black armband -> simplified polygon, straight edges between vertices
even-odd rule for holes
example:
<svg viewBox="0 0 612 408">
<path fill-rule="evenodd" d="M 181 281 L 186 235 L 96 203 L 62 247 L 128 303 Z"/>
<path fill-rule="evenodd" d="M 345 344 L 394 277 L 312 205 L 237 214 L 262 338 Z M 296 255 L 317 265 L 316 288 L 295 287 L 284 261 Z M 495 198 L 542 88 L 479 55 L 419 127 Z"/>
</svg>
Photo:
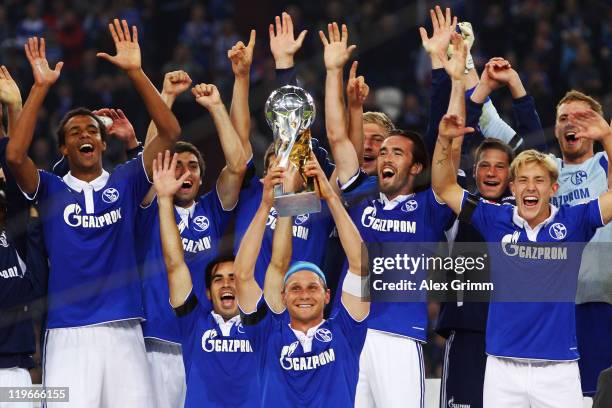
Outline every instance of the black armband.
<svg viewBox="0 0 612 408">
<path fill-rule="evenodd" d="M 128 159 L 129 160 L 130 160 L 138 156 L 144 149 L 143 144 L 139 141 L 137 141 L 137 146 L 131 149 L 126 149 L 126 155 Z"/>
<path fill-rule="evenodd" d="M 177 317 L 184 317 L 190 313 L 196 308 L 198 304 L 198 300 L 196 295 L 192 292 L 184 303 L 180 306 L 173 308 L 174 312 Z"/>
<path fill-rule="evenodd" d="M 474 212 L 480 200 L 478 196 L 473 194 L 469 193 L 461 209 L 461 211 L 458 217 L 459 220 L 466 223 L 470 224 Z"/>
<path fill-rule="evenodd" d="M 246 314 L 241 310 L 240 311 L 242 325 L 251 326 L 255 325 L 260 322 L 266 317 L 269 309 L 265 300 L 257 309 L 254 313 Z"/>
</svg>

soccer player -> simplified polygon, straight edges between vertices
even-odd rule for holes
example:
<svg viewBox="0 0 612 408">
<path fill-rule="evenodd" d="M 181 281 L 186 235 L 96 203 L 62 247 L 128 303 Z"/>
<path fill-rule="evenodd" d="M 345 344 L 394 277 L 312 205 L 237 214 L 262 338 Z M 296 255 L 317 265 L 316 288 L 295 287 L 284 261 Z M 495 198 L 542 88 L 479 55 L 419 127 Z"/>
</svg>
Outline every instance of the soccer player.
<svg viewBox="0 0 612 408">
<path fill-rule="evenodd" d="M 428 165 L 425 143 L 417 133 L 393 130 L 383 143 L 377 159 L 377 185 L 380 193 L 377 199 L 365 199 L 349 208 L 349 214 L 357 226 L 365 242 L 437 242 L 443 239 L 444 228 L 450 224 L 452 213 L 446 206 L 438 202 L 431 189 L 415 193 L 415 180 Z M 401 406 L 420 407 L 424 402 L 424 376 L 421 343 L 426 341 L 427 311 L 425 302 L 409 303 L 374 303 L 368 323 L 368 333 L 360 361 L 360 371 L 355 406 L 362 407 L 380 406 L 389 407 Z M 329 39 L 320 31 L 320 35 L 325 47 L 324 56 L 327 68 L 326 91 L 326 126 L 328 136 L 337 168 L 338 180 L 344 190 L 358 190 L 367 176 L 360 170 L 356 152 L 347 136 L 342 96 L 342 68 L 349 58 L 346 37 L 346 27 L 342 26 L 342 35 L 336 23 L 328 25 Z M 376 228 L 383 224 L 392 228 Z"/>
<path fill-rule="evenodd" d="M 167 151 L 164 158 L 160 153 L 154 165 L 154 182 L 158 198 L 160 234 L 164 260 L 166 264 L 170 303 L 174 309 L 183 351 L 187 381 L 187 393 L 185 407 L 218 407 L 222 406 L 243 407 L 261 407 L 261 392 L 254 351 L 242 325 L 238 309 L 233 258 L 218 258 L 206 266 L 206 302 L 199 301 L 202 296 L 196 293 L 191 276 L 196 271 L 190 271 L 184 257 L 184 251 L 175 217 L 175 199 L 177 192 L 190 175 L 188 170 L 182 173 L 176 171 L 179 154 L 174 154 L 173 159 Z M 283 270 L 287 268 L 288 260 L 287 247 L 290 251 L 289 222 L 280 223 L 275 238 L 275 253 L 270 269 L 278 264 Z M 212 302 L 212 307 L 208 306 L 208 301 Z"/>
<path fill-rule="evenodd" d="M 273 186 L 283 181 L 285 169 L 274 167 L 266 178 L 261 204 L 245 236 L 236 258 L 235 269 L 237 277 L 236 285 L 243 324 L 257 357 L 258 372 L 261 376 L 262 388 L 262 406 L 296 407 L 301 406 L 333 406 L 344 407 L 353 406 L 358 370 L 359 354 L 362 348 L 366 331 L 365 320 L 369 313 L 370 303 L 361 300 L 361 239 L 358 231 L 346 212 L 339 197 L 335 193 L 313 155 L 305 167 L 307 176 L 316 177 L 319 194 L 328 204 L 347 255 L 349 272 L 343 284 L 342 302 L 336 315 L 328 320 L 323 319 L 323 308 L 330 300 L 330 294 L 327 288 L 325 274 L 314 264 L 307 262 L 296 262 L 287 270 L 276 269 L 267 272 L 263 292 L 254 275 L 255 257 L 259 249 L 269 211 L 273 203 Z M 286 309 L 290 322 L 280 316 Z"/>
<path fill-rule="evenodd" d="M 611 184 L 609 158 L 612 154 L 612 127 L 604 120 L 602 106 L 591 97 L 578 91 L 569 91 L 558 103 L 556 111 L 555 136 L 558 142 L 562 158 L 554 158 L 559 171 L 559 187 L 550 203 L 558 207 L 566 204 L 576 205 L 595 198 L 609 189 Z M 609 271 L 612 260 L 612 253 L 607 247 L 612 240 L 612 226 L 608 225 L 599 229 L 585 249 L 580 269 L 576 299 L 576 318 L 580 373 L 583 395 L 591 397 L 595 394 L 599 373 L 612 365 L 612 275 Z M 575 136 L 582 129 L 588 129 L 594 138 L 579 138 Z M 598 142 L 603 146 L 604 152 L 594 153 L 594 142 Z"/>
<path fill-rule="evenodd" d="M 448 112 L 440 123 L 439 136 L 433 158 L 432 185 L 436 192 L 462 220 L 471 222 L 490 245 L 492 280 L 496 289 L 489 307 L 486 338 L 487 360 L 483 400 L 484 406 L 507 407 L 576 407 L 582 405 L 577 359 L 578 355 L 575 332 L 574 304 L 568 301 L 531 302 L 517 302 L 497 301 L 507 287 L 515 288 L 511 296 L 518 296 L 516 283 L 521 271 L 538 271 L 538 282 L 522 289 L 531 292 L 534 299 L 550 297 L 551 291 L 559 288 L 554 282 L 565 282 L 565 293 L 575 291 L 581 252 L 565 247 L 570 257 L 531 257 L 523 251 L 531 248 L 529 243 L 584 243 L 592 237 L 597 229 L 612 220 L 612 193 L 605 193 L 597 199 L 580 205 L 555 207 L 549 203 L 557 188 L 558 170 L 552 158 L 533 150 L 523 152 L 513 161 L 510 170 L 510 187 L 518 205 L 501 205 L 482 200 L 467 193 L 456 182 L 456 172 L 450 159 L 452 141 L 474 130 L 464 126 L 465 116 L 464 98 L 452 98 Z M 460 75 L 452 75 L 452 87 L 457 94 L 465 91 L 465 78 Z M 588 128 L 582 128 L 575 133 L 576 138 L 593 138 L 597 134 Z M 462 48 L 462 41 L 454 34 L 453 45 L 456 52 Z M 457 64 L 453 59 L 444 65 Z"/>
<path fill-rule="evenodd" d="M 186 261 L 193 273 L 194 291 L 205 303 L 205 275 L 201 273 L 218 254 L 221 239 L 237 201 L 246 166 L 246 162 L 240 140 L 233 127 L 228 113 L 215 86 L 207 84 L 200 84 L 191 89 L 196 101 L 210 112 L 216 127 L 227 164 L 221 172 L 214 189 L 199 197 L 199 192 L 204 176 L 205 164 L 200 152 L 193 144 L 181 141 L 177 142 L 174 150 L 177 154 L 176 176 L 187 175 L 174 197 L 176 223 L 179 229 Z M 168 288 L 167 275 L 163 261 L 157 201 L 153 200 L 150 204 L 138 211 L 138 240 L 139 263 L 142 267 L 145 314 L 146 320 L 143 324 L 143 330 L 146 341 L 147 354 L 158 401 L 160 407 L 174 407 L 182 405 L 185 397 L 185 382 L 179 325 L 172 312 L 162 300 L 168 298 Z M 165 81 L 163 93 L 167 102 L 188 88 L 191 80 L 172 83 Z"/>
<path fill-rule="evenodd" d="M 153 406 L 155 402 L 152 396 L 140 321 L 143 317 L 141 291 L 134 250 L 135 217 L 138 206 L 149 189 L 152 162 L 157 152 L 172 148 L 180 133 L 179 124 L 143 71 L 136 27 L 128 28 L 127 22 L 116 19 L 108 25 L 118 53 L 114 56 L 99 52 L 100 57 L 124 70 L 140 95 L 158 130 L 157 136 L 147 144 L 141 156 L 117 168 L 111 175 L 102 169 L 102 154 L 105 149 L 106 128 L 87 108 L 70 111 L 59 124 L 58 139 L 61 153 L 69 158 L 70 172 L 63 178 L 38 170 L 27 154 L 32 139 L 38 112 L 48 91 L 60 76 L 61 62 L 52 71 L 46 60 L 44 39 L 30 38 L 25 47 L 27 57 L 33 69 L 34 84 L 20 117 L 17 128 L 7 147 L 7 162 L 21 189 L 30 199 L 39 201 L 50 267 L 49 278 L 49 309 L 45 348 L 44 381 L 46 386 L 70 386 L 70 406 Z"/>
</svg>

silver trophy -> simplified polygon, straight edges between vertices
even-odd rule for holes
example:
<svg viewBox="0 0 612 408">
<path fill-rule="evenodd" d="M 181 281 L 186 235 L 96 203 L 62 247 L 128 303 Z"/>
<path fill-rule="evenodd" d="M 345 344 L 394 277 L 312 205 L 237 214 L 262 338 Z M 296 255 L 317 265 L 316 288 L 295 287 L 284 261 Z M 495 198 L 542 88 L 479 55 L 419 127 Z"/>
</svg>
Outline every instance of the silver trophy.
<svg viewBox="0 0 612 408">
<path fill-rule="evenodd" d="M 279 161 L 279 166 L 287 168 L 291 165 L 295 166 L 305 182 L 305 189 L 297 193 L 285 193 L 282 185 L 276 185 L 274 191 L 275 199 L 274 206 L 280 216 L 290 216 L 321 211 L 321 204 L 314 187 L 314 180 L 305 178 L 303 171 L 304 165 L 309 158 L 312 150 L 310 133 L 309 129 L 315 118 L 316 110 L 312 97 L 303 89 L 296 86 L 286 85 L 272 92 L 265 105 L 265 113 L 268 124 L 274 133 L 275 149 L 276 156 Z"/>
</svg>

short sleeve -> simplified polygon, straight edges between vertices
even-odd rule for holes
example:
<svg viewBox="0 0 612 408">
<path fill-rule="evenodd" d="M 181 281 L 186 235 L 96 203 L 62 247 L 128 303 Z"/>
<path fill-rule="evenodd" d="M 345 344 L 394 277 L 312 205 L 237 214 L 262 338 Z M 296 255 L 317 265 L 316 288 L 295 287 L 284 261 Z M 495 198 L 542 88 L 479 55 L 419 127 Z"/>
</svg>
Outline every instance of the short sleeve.
<svg viewBox="0 0 612 408">
<path fill-rule="evenodd" d="M 499 212 L 503 206 L 500 204 L 480 199 L 464 190 L 464 195 L 462 203 L 461 212 L 459 216 L 459 220 L 472 224 L 480 233 L 486 239 L 488 235 L 487 232 L 499 216 Z"/>
<path fill-rule="evenodd" d="M 436 231 L 436 234 L 442 234 L 443 232 L 451 227 L 455 216 L 452 210 L 435 195 L 433 189 L 428 189 L 426 194 L 428 203 L 427 208 L 428 212 L 427 215 L 428 219 L 427 220 L 433 231 Z M 438 237 L 432 237 L 431 240 L 436 240 Z"/>
<path fill-rule="evenodd" d="M 240 309 L 241 321 L 246 333 L 254 347 L 254 349 L 263 349 L 262 345 L 266 343 L 270 334 L 274 328 L 284 320 L 278 317 L 283 315 L 276 315 L 268 306 L 262 294 L 255 311 L 248 314 Z"/>
<path fill-rule="evenodd" d="M 568 218 L 576 220 L 576 225 L 580 227 L 580 231 L 584 234 L 581 238 L 586 242 L 592 238 L 597 229 L 605 225 L 602 218 L 599 203 L 599 199 L 594 199 L 590 201 L 566 208 L 570 214 Z"/>
<path fill-rule="evenodd" d="M 334 325 L 337 325 L 344 335 L 354 352 L 360 353 L 364 343 L 367 331 L 367 318 L 361 321 L 356 321 L 350 314 L 341 300 L 338 309 L 336 315 L 331 319 Z"/>
<path fill-rule="evenodd" d="M 182 338 L 187 338 L 194 332 L 198 318 L 204 311 L 203 307 L 200 303 L 196 295 L 192 289 L 185 301 L 182 305 L 173 309 L 177 319 L 180 333 Z"/>
<path fill-rule="evenodd" d="M 39 176 L 39 180 L 37 188 L 34 194 L 32 195 L 23 192 L 23 194 L 28 200 L 33 201 L 44 201 L 49 195 L 49 191 L 51 190 L 51 186 L 54 180 L 61 181 L 59 177 L 40 169 L 38 171 Z"/>
<path fill-rule="evenodd" d="M 146 195 L 152 186 L 152 181 L 149 179 L 145 169 L 143 155 L 139 155 L 139 156 L 123 164 L 116 167 L 111 176 L 120 182 L 129 183 L 128 191 L 132 191 L 133 195 L 134 205 L 139 206 Z"/>
<path fill-rule="evenodd" d="M 199 202 L 202 207 L 216 222 L 214 223 L 215 233 L 218 238 L 222 235 L 226 228 L 235 209 L 229 210 L 224 210 L 217 192 L 216 188 L 212 188 L 214 189 L 200 197 Z"/>
</svg>

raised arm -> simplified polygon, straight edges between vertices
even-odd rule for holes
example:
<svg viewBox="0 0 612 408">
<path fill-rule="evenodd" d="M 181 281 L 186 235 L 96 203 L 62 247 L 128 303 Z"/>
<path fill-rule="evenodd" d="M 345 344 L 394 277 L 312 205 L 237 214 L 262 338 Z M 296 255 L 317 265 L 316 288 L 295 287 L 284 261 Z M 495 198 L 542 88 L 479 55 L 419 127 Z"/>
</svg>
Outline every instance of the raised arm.
<svg viewBox="0 0 612 408">
<path fill-rule="evenodd" d="M 358 61 L 354 61 L 349 72 L 349 78 L 346 91 L 347 96 L 348 116 L 348 136 L 355 150 L 361 167 L 363 161 L 364 142 L 363 115 L 363 105 L 369 94 L 369 86 L 367 85 L 363 76 L 357 76 Z"/>
<path fill-rule="evenodd" d="M 443 62 L 445 68 L 452 80 L 452 87 L 449 107 L 447 113 L 440 122 L 438 137 L 432 160 L 432 187 L 437 196 L 445 202 L 456 214 L 460 213 L 463 195 L 463 190 L 457 182 L 456 169 L 452 162 L 453 144 L 467 133 L 474 132 L 473 128 L 465 127 L 465 78 L 463 71 L 465 66 L 466 48 L 462 39 L 458 34 L 453 34 L 452 41 L 454 50 L 452 58 Z"/>
<path fill-rule="evenodd" d="M 283 182 L 283 177 L 285 169 L 281 167 L 275 167 L 268 171 L 264 180 L 264 187 L 261 203 L 246 232 L 242 239 L 234 264 L 236 276 L 236 286 L 240 308 L 246 313 L 250 313 L 256 310 L 257 304 L 263 292 L 254 277 L 254 271 L 257 259 L 260 251 L 269 213 L 274 201 L 273 190 L 274 186 Z M 283 288 L 278 289 L 278 296 Z"/>
<path fill-rule="evenodd" d="M 148 176 L 152 176 L 152 162 L 158 153 L 173 148 L 180 135 L 181 130 L 178 121 L 142 69 L 141 64 L 141 54 L 138 39 L 137 28 L 133 25 L 131 33 L 126 21 L 116 19 L 108 26 L 116 48 L 117 53 L 114 57 L 106 53 L 98 53 L 97 56 L 112 63 L 125 71 L 140 95 L 152 120 L 158 129 L 157 135 L 145 146 L 143 153 L 143 159 Z"/>
<path fill-rule="evenodd" d="M 250 141 L 250 135 L 251 121 L 249 103 L 250 69 L 252 62 L 256 36 L 255 30 L 251 30 L 249 42 L 246 46 L 241 40 L 228 51 L 228 58 L 230 59 L 235 79 L 234 82 L 232 100 L 230 108 L 230 115 L 231 121 L 241 141 L 245 156 L 249 160 L 252 156 L 252 149 Z"/>
<path fill-rule="evenodd" d="M 351 53 L 356 47 L 347 45 L 348 41 L 348 32 L 346 25 L 342 25 L 342 34 L 336 23 L 328 24 L 328 40 L 322 30 L 318 32 L 324 47 L 324 58 L 326 70 L 325 97 L 325 119 L 327 136 L 335 163 L 338 179 L 342 185 L 359 171 L 359 160 L 355 149 L 348 136 L 346 113 L 343 94 L 343 68 L 349 58 Z"/>
<path fill-rule="evenodd" d="M 12 78 L 9 72 L 5 66 L 0 66 L 0 104 L 7 106 L 8 120 L 8 135 L 9 137 L 14 133 L 22 108 L 22 100 L 20 90 L 16 83 Z"/>
<path fill-rule="evenodd" d="M 294 29 L 291 16 L 284 11 L 281 16 L 275 16 L 275 24 L 269 24 L 270 47 L 275 63 L 276 70 L 286 70 L 294 67 L 294 56 L 301 47 L 308 30 L 302 31 L 296 39 L 294 36 Z"/>
<path fill-rule="evenodd" d="M 190 272 L 184 260 L 184 255 L 182 243 L 176 222 L 174 212 L 173 197 L 190 173 L 186 171 L 177 181 L 175 174 L 177 159 L 177 153 L 171 157 L 170 152 L 166 151 L 164 155 L 160 152 L 153 162 L 153 175 L 154 185 L 157 192 L 159 213 L 160 233 L 163 256 L 167 271 L 171 307 L 176 308 L 182 305 L 193 288 Z"/>
<path fill-rule="evenodd" d="M 281 313 L 285 308 L 282 299 L 282 291 L 285 274 L 288 270 L 292 254 L 292 235 L 293 217 L 278 217 L 274 233 L 273 240 L 271 260 L 267 268 L 264 283 L 264 295 L 269 306 L 276 314 Z"/>
<path fill-rule="evenodd" d="M 165 74 L 162 88 L 161 97 L 164 102 L 171 109 L 178 96 L 190 88 L 192 81 L 188 74 L 185 71 L 180 70 L 169 72 Z M 147 130 L 145 141 L 145 146 L 157 136 L 158 130 L 153 121 L 151 121 Z"/>
<path fill-rule="evenodd" d="M 367 268 L 362 268 L 362 246 L 363 242 L 359 232 L 344 207 L 339 197 L 334 191 L 331 185 L 325 176 L 314 156 L 311 154 L 311 158 L 305 166 L 305 174 L 309 177 L 315 177 L 317 182 L 317 191 L 321 198 L 325 200 L 328 205 L 336 226 L 342 246 L 345 252 L 348 263 L 348 270 L 347 274 L 352 274 L 354 279 L 356 278 L 360 280 L 367 275 Z M 366 318 L 369 313 L 370 307 L 370 302 L 366 301 L 362 301 L 361 297 L 344 290 L 342 292 L 342 301 L 348 312 L 355 320 L 360 321 Z"/>
<path fill-rule="evenodd" d="M 15 127 L 14 133 L 10 138 L 6 152 L 6 158 L 11 171 L 21 189 L 28 194 L 34 194 L 37 190 L 39 179 L 37 168 L 27 154 L 32 141 L 39 111 L 46 96 L 51 86 L 56 82 L 59 77 L 63 62 L 58 62 L 53 70 L 49 67 L 45 53 L 45 39 L 29 38 L 25 46 L 26 56 L 32 68 L 34 79 L 34 83 Z"/>
<path fill-rule="evenodd" d="M 246 159 L 240 139 L 233 126 L 227 111 L 215 86 L 211 84 L 199 84 L 191 89 L 197 103 L 205 107 L 209 112 L 214 121 L 226 162 L 226 166 L 222 169 L 217 182 L 217 191 L 223 208 L 228 210 L 234 208 L 237 202 L 242 181 L 246 168 Z"/>
</svg>

